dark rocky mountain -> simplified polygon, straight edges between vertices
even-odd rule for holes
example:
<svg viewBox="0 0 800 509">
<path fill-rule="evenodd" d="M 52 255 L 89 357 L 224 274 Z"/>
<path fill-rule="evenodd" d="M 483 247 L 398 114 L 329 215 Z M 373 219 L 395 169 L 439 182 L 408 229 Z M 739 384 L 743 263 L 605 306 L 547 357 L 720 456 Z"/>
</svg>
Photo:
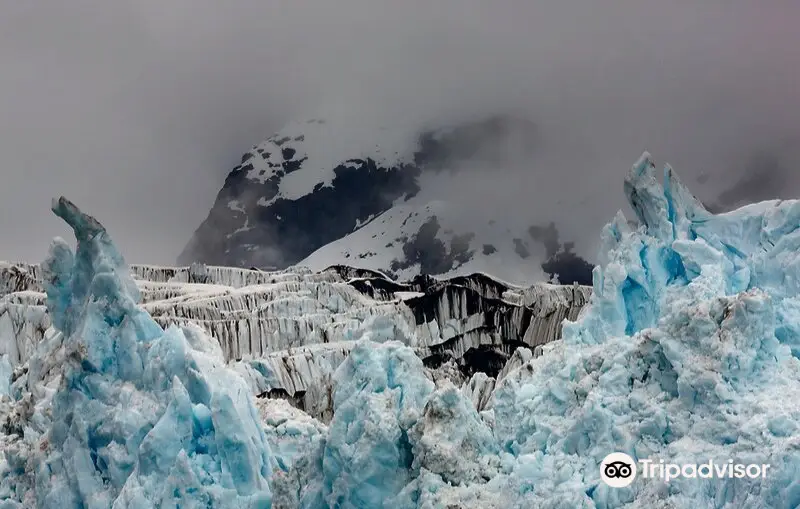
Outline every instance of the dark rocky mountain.
<svg viewBox="0 0 800 509">
<path fill-rule="evenodd" d="M 572 252 L 568 243 L 561 246 L 554 223 L 546 227 L 532 226 L 529 231 L 509 235 L 505 240 L 487 239 L 472 231 L 457 231 L 447 225 L 446 211 L 415 203 L 423 173 L 450 171 L 464 161 L 501 165 L 508 152 L 508 140 L 514 138 L 520 150 L 535 150 L 537 139 L 533 123 L 503 115 L 451 128 L 425 131 L 401 144 L 385 133 L 379 133 L 375 146 L 358 145 L 360 140 L 342 142 L 326 152 L 326 147 L 343 136 L 325 121 L 315 120 L 285 129 L 248 151 L 228 176 L 207 218 L 198 228 L 177 260 L 181 266 L 196 262 L 218 265 L 280 269 L 300 263 L 322 248 L 324 252 L 309 259 L 307 264 L 317 271 L 330 264 L 344 263 L 378 269 L 394 277 L 407 278 L 417 273 L 444 274 L 490 270 L 494 266 L 520 265 L 522 273 L 557 275 L 562 283 L 591 283 L 591 266 Z M 372 230 L 368 236 L 364 226 L 380 219 L 384 231 Z M 531 257 L 531 249 L 544 252 L 543 256 Z M 498 260 L 487 265 L 480 260 L 492 257 Z"/>
</svg>

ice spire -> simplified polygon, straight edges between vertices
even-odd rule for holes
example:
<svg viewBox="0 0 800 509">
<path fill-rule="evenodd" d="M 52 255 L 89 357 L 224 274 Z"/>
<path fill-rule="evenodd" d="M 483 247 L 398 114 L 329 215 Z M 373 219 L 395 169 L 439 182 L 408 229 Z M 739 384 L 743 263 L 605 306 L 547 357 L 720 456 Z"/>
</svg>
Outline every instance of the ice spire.
<svg viewBox="0 0 800 509">
<path fill-rule="evenodd" d="M 74 255 L 64 240 L 55 240 L 44 266 L 48 306 L 55 327 L 63 332 L 69 353 L 63 381 L 53 399 L 52 422 L 42 449 L 36 458 L 35 484 L 37 505 L 45 509 L 179 507 L 270 508 L 272 495 L 268 483 L 271 472 L 270 450 L 249 390 L 244 381 L 225 365 L 218 344 L 198 329 L 170 327 L 165 331 L 137 305 L 140 295 L 125 263 L 104 227 L 65 198 L 53 202 L 53 211 L 73 228 L 78 245 Z"/>
</svg>

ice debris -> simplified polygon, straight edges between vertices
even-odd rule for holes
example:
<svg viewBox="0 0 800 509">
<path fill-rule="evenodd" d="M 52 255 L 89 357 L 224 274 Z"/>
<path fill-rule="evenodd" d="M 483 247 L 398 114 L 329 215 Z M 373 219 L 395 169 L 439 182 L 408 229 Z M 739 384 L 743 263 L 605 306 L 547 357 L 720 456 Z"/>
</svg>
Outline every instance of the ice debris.
<svg viewBox="0 0 800 509">
<path fill-rule="evenodd" d="M 272 467 L 266 436 L 246 382 L 225 365 L 219 345 L 195 327 L 163 329 L 137 305 L 140 296 L 123 260 L 103 227 L 64 198 L 54 202 L 53 211 L 73 228 L 78 244 L 74 254 L 65 242 L 57 239 L 44 266 L 48 308 L 55 327 L 62 332 L 66 353 L 62 379 L 47 410 L 29 418 L 37 421 L 43 433 L 36 433 L 34 424 L 25 424 L 24 440 L 30 447 L 14 446 L 0 455 L 0 506 L 69 509 L 180 507 L 270 508 L 271 503 L 270 478 Z"/>
</svg>

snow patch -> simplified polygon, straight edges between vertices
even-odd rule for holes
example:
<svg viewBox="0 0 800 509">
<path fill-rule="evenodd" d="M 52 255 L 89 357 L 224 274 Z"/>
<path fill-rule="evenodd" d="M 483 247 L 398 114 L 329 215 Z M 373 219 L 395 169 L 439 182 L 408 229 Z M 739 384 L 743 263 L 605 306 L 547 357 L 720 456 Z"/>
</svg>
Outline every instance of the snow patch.
<svg viewBox="0 0 800 509">
<path fill-rule="evenodd" d="M 317 186 L 329 187 L 335 177 L 334 168 L 353 159 L 372 159 L 380 167 L 393 168 L 406 164 L 412 164 L 414 155 L 418 148 L 417 132 L 412 129 L 391 129 L 376 127 L 372 125 L 337 121 L 335 114 L 322 123 L 315 121 L 292 123 L 250 151 L 251 157 L 245 162 L 253 167 L 248 169 L 247 179 L 263 184 L 280 170 L 284 173 L 280 180 L 278 195 L 270 200 L 259 200 L 259 205 L 267 206 L 280 197 L 289 200 L 295 200 L 313 192 Z M 284 162 L 303 161 L 298 170 L 288 172 L 284 171 Z"/>
</svg>

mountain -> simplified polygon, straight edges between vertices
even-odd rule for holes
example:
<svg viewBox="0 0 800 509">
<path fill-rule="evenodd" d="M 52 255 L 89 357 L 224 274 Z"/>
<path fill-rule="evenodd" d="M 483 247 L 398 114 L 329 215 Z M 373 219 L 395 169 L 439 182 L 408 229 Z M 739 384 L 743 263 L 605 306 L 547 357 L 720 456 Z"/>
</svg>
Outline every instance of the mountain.
<svg viewBox="0 0 800 509">
<path fill-rule="evenodd" d="M 403 280 L 422 273 L 447 276 L 485 272 L 517 284 L 549 279 L 556 273 L 562 283 L 591 284 L 591 265 L 570 251 L 570 243 L 561 244 L 554 224 L 510 224 L 492 217 L 492 210 L 481 211 L 481 224 L 464 220 L 464 205 L 422 192 L 426 176 L 445 175 L 457 180 L 462 167 L 479 164 L 498 168 L 536 148 L 537 138 L 535 126 L 531 121 L 507 116 L 497 116 L 461 124 L 419 131 L 415 129 L 353 129 L 343 122 L 316 120 L 292 124 L 244 154 L 240 162 L 228 176 L 210 212 L 177 259 L 180 266 L 198 262 L 214 265 L 283 269 L 300 263 L 319 271 L 330 265 L 344 264 L 377 270 Z"/>
</svg>

